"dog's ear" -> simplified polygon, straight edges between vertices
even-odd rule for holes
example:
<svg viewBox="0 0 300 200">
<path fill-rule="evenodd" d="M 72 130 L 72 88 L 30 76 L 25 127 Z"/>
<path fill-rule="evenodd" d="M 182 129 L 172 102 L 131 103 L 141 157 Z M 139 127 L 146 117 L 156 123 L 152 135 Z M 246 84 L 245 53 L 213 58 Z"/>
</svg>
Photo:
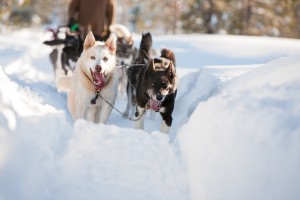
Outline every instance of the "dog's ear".
<svg viewBox="0 0 300 200">
<path fill-rule="evenodd" d="M 171 50 L 167 49 L 165 49 L 165 48 L 161 50 L 161 57 L 166 58 L 172 61 L 174 66 L 176 65 L 175 62 L 175 56 L 173 52 Z"/>
<path fill-rule="evenodd" d="M 177 90 L 178 86 L 178 78 L 176 74 L 176 69 L 172 61 L 171 61 L 168 68 L 166 72 L 167 72 L 169 79 L 173 84 L 172 92 L 173 90 L 173 92 Z"/>
<path fill-rule="evenodd" d="M 170 64 L 172 61 L 168 59 L 161 57 L 161 64 L 163 69 L 168 69 L 170 66 Z"/>
<path fill-rule="evenodd" d="M 166 71 L 167 71 L 168 74 L 171 79 L 173 79 L 176 73 L 176 71 L 174 65 L 172 61 L 170 61 L 169 65 Z"/>
<path fill-rule="evenodd" d="M 106 47 L 107 46 L 113 55 L 114 54 L 116 53 L 116 42 L 114 36 L 113 37 L 112 33 L 105 43 Z"/>
<path fill-rule="evenodd" d="M 94 36 L 92 32 L 90 31 L 86 37 L 84 43 L 84 49 L 87 49 L 95 45 L 96 41 Z"/>
<path fill-rule="evenodd" d="M 155 70 L 154 60 L 152 59 L 150 60 L 148 60 L 146 64 L 147 64 L 147 71 L 151 71 Z"/>
</svg>

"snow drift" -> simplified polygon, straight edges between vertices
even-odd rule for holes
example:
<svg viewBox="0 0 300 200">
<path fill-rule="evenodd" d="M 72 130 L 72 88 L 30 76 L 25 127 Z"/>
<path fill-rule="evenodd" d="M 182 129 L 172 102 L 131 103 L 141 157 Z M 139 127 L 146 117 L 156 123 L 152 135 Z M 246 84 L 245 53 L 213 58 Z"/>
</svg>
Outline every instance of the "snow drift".
<svg viewBox="0 0 300 200">
<path fill-rule="evenodd" d="M 216 95 L 199 104 L 190 118 L 180 131 L 180 141 L 187 161 L 192 199 L 229 199 L 233 200 L 262 199 L 296 199 L 300 197 L 300 177 L 298 171 L 300 167 L 300 92 L 300 61 L 299 57 L 284 58 L 271 62 L 233 80 Z"/>
<path fill-rule="evenodd" d="M 300 163 L 300 55 L 300 40 L 230 36 L 185 35 L 154 37 L 154 47 L 167 47 L 175 51 L 180 80 L 174 113 L 174 122 L 169 136 L 158 132 L 160 118 L 149 118 L 145 121 L 146 131 L 132 129 L 133 123 L 122 118 L 117 112 L 113 112 L 107 125 L 95 124 L 82 120 L 72 122 L 66 106 L 66 94 L 58 92 L 54 85 L 52 67 L 47 56 L 51 50 L 41 44 L 45 37 L 42 32 L 30 29 L 19 31 L 7 36 L 0 36 L 0 196 L 0 200 L 81 199 L 160 199 L 165 200 L 204 199 L 208 200 L 227 199 L 300 199 L 300 177 L 298 171 Z M 126 102 L 119 98 L 116 105 L 120 110 L 125 109 Z M 140 39 L 137 35 L 136 42 Z"/>
</svg>

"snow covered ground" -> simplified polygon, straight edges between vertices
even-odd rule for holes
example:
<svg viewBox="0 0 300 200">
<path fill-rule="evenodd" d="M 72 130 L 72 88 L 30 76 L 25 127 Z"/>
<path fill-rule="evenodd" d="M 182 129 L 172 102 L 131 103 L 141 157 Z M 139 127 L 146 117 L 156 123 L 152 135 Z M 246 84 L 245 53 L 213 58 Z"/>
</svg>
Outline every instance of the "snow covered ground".
<svg viewBox="0 0 300 200">
<path fill-rule="evenodd" d="M 51 49 L 43 45 L 42 41 L 46 39 L 46 34 L 40 30 L 27 29 L 0 36 L 0 200 L 37 200 L 46 199 L 69 200 L 85 199 L 90 200 L 98 199 L 129 200 L 137 199 L 186 200 L 211 200 L 226 199 L 230 200 L 277 199 L 300 199 L 300 44 L 300 40 L 256 37 L 214 35 L 194 35 L 154 36 L 154 48 L 164 47 L 172 49 L 175 53 L 177 61 L 177 68 L 180 79 L 174 114 L 174 122 L 169 135 L 165 135 L 159 132 L 160 117 L 146 120 L 145 131 L 132 129 L 133 123 L 123 118 L 114 110 L 107 125 L 95 124 L 82 120 L 72 122 L 66 106 L 66 94 L 57 92 L 54 84 L 52 67 L 48 58 Z M 126 103 L 124 99 L 119 98 L 115 106 L 124 111 Z M 141 37 L 136 36 L 137 46 Z"/>
</svg>

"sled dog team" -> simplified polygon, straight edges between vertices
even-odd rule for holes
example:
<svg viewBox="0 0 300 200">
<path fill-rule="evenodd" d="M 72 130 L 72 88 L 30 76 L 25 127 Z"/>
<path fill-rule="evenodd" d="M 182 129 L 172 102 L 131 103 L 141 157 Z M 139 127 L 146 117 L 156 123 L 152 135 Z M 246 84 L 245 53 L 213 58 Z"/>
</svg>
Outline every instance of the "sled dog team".
<svg viewBox="0 0 300 200">
<path fill-rule="evenodd" d="M 172 123 L 172 115 L 177 91 L 178 79 L 176 73 L 176 65 L 174 53 L 168 49 L 162 49 L 159 56 L 155 55 L 152 48 L 152 37 L 150 33 L 143 33 L 139 49 L 135 48 L 132 35 L 125 26 L 118 24 L 113 24 L 110 28 L 112 34 L 106 41 L 102 42 L 95 40 L 92 32 L 89 32 L 82 43 L 82 52 L 77 60 L 75 69 L 63 75 L 56 76 L 56 82 L 58 90 L 67 92 L 68 109 L 73 119 L 84 119 L 98 123 L 106 123 L 113 109 L 118 110 L 114 106 L 118 92 L 120 95 L 127 94 L 127 105 L 123 116 L 135 121 L 135 128 L 140 129 L 144 129 L 144 121 L 146 114 L 149 110 L 160 113 L 162 119 L 160 132 L 168 133 Z M 60 70 L 56 65 L 53 71 Z M 62 59 L 56 55 L 57 62 Z M 77 52 L 79 43 L 76 48 L 73 52 Z"/>
</svg>

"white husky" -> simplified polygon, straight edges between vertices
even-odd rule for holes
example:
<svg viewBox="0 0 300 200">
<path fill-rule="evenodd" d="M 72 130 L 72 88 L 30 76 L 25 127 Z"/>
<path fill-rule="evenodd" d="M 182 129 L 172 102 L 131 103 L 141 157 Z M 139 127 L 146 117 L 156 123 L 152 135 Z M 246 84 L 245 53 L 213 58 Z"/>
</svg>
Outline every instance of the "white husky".
<svg viewBox="0 0 300 200">
<path fill-rule="evenodd" d="M 116 69 L 116 42 L 112 35 L 105 43 L 96 41 L 91 31 L 85 38 L 83 51 L 77 63 L 74 73 L 72 77 L 66 76 L 59 78 L 57 82 L 58 89 L 63 90 L 68 92 L 68 108 L 74 120 L 82 118 L 98 123 L 106 123 L 111 113 L 112 109 L 111 105 L 114 105 L 117 94 L 118 80 L 118 75 Z M 110 106 L 107 102 L 111 104 Z"/>
</svg>

